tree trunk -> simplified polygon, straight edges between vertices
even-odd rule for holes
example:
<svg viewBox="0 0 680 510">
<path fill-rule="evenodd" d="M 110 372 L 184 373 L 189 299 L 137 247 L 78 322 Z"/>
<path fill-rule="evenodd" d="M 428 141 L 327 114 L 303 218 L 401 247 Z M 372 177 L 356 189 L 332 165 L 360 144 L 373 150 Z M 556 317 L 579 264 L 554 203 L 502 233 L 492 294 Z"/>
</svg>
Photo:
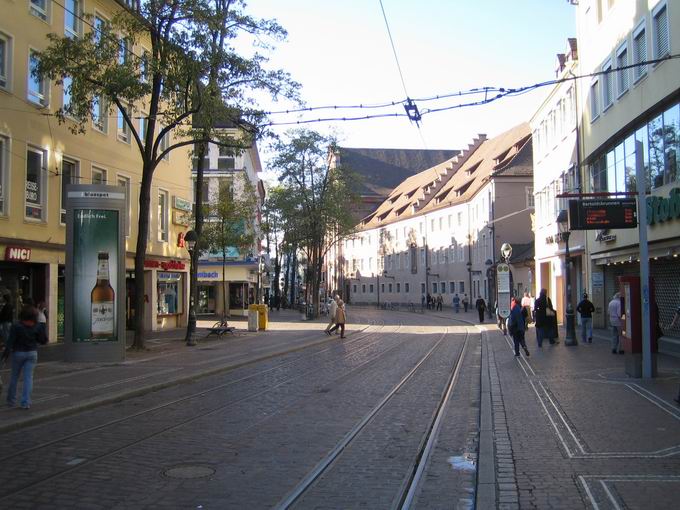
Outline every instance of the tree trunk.
<svg viewBox="0 0 680 510">
<path fill-rule="evenodd" d="M 286 260 L 285 272 L 284 283 L 283 295 L 287 298 L 289 290 L 289 277 L 291 261 L 291 257 L 290 253 L 287 253 Z"/>
<path fill-rule="evenodd" d="M 136 350 L 143 350 L 145 346 L 144 318 L 145 314 L 145 305 L 147 297 L 145 291 L 145 272 L 144 267 L 148 238 L 149 227 L 150 195 L 153 172 L 148 163 L 144 163 L 143 168 L 139 200 L 139 213 L 138 230 L 135 257 L 135 266 L 134 270 L 135 278 L 134 286 L 135 290 L 135 300 L 134 340 L 132 347 Z"/>
<path fill-rule="evenodd" d="M 200 257 L 204 219 L 203 206 L 204 155 L 207 149 L 207 144 L 200 144 L 196 155 L 197 159 L 195 193 L 195 208 L 194 212 L 195 216 L 195 222 L 194 231 L 197 236 L 197 242 L 191 255 L 190 274 L 190 297 L 189 310 L 193 304 L 195 313 L 198 305 L 198 282 L 197 278 L 199 261 Z M 189 327 L 189 323 L 187 321 L 187 331 Z"/>
</svg>

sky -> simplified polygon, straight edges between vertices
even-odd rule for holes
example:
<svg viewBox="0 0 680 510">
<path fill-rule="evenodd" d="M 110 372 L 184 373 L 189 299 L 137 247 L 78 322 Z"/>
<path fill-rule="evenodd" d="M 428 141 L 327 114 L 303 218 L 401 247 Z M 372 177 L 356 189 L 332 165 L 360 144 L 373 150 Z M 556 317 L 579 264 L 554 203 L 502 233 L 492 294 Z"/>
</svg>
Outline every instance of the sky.
<svg viewBox="0 0 680 510">
<path fill-rule="evenodd" d="M 269 53 L 271 67 L 287 70 L 302 86 L 301 95 L 307 107 L 387 103 L 412 97 L 420 111 L 482 99 L 482 95 L 450 98 L 438 101 L 424 101 L 420 99 L 486 87 L 516 88 L 555 78 L 556 54 L 566 51 L 568 37 L 575 37 L 575 7 L 565 0 L 382 0 L 403 78 L 403 85 L 395 59 L 379 0 L 251 0 L 246 11 L 256 17 L 275 18 L 288 32 L 288 38 Z M 433 149 L 464 149 L 479 132 L 492 137 L 522 122 L 528 122 L 550 89 L 546 88 L 484 105 L 456 109 L 424 115 L 419 128 L 406 117 L 315 123 L 304 125 L 325 134 L 336 134 L 342 147 Z M 383 109 L 342 111 L 322 110 L 299 117 L 291 114 L 271 116 L 273 121 L 294 121 L 300 118 L 359 116 L 381 113 L 405 113 L 402 105 Z M 264 143 L 260 147 L 265 170 L 269 156 Z M 263 106 L 274 110 L 290 108 L 286 103 Z M 281 126 L 274 129 L 281 134 L 292 126 Z"/>
</svg>

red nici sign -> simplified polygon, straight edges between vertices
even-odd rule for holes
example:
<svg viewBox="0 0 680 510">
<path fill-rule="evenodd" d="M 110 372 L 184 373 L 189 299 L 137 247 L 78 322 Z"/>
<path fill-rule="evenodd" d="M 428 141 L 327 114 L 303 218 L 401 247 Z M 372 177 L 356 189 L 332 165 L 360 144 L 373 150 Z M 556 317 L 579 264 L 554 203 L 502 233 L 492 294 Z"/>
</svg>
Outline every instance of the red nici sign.
<svg viewBox="0 0 680 510">
<path fill-rule="evenodd" d="M 31 249 L 27 248 L 7 246 L 5 252 L 5 260 L 9 261 L 13 261 L 26 262 L 30 260 L 31 253 Z"/>
<path fill-rule="evenodd" d="M 180 261 L 167 261 L 149 260 L 145 260 L 144 267 L 149 268 L 160 268 L 165 271 L 172 270 L 185 270 L 185 263 Z"/>
</svg>

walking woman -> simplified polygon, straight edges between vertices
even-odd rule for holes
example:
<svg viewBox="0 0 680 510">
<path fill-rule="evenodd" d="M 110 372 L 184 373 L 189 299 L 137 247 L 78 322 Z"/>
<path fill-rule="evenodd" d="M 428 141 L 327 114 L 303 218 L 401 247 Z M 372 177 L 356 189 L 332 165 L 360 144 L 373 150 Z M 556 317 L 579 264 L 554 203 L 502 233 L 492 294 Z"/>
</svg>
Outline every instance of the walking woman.
<svg viewBox="0 0 680 510">
<path fill-rule="evenodd" d="M 555 340 L 558 336 L 556 314 L 551 301 L 547 294 L 547 289 L 541 289 L 539 296 L 536 300 L 534 308 L 536 319 L 536 334 L 538 347 L 542 347 L 543 340 L 548 339 L 550 344 L 555 344 L 560 342 Z"/>
<path fill-rule="evenodd" d="M 335 325 L 330 329 L 326 331 L 330 335 L 336 330 L 340 327 L 340 339 L 345 338 L 345 330 L 346 316 L 345 307 L 344 303 L 342 299 L 338 299 L 337 304 L 337 308 L 335 316 Z"/>
<path fill-rule="evenodd" d="M 37 344 L 47 344 L 47 339 L 44 324 L 38 322 L 38 311 L 34 306 L 24 305 L 19 315 L 19 321 L 11 326 L 9 337 L 1 358 L 5 360 L 11 356 L 11 364 L 12 372 L 7 397 L 7 405 L 13 408 L 16 404 L 16 393 L 19 376 L 23 371 L 23 387 L 20 405 L 22 409 L 29 409 L 31 405 L 31 395 L 33 383 L 33 373 L 37 360 Z"/>
</svg>

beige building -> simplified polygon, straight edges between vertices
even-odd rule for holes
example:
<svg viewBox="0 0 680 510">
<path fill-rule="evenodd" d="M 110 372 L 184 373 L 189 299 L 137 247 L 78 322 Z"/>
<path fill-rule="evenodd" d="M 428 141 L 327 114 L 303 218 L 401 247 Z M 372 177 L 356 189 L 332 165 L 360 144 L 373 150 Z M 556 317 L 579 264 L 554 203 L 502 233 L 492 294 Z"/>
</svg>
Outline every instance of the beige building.
<svg viewBox="0 0 680 510">
<path fill-rule="evenodd" d="M 133 261 L 137 232 L 138 201 L 141 176 L 141 158 L 128 130 L 115 109 L 104 108 L 83 135 L 73 135 L 68 129 L 68 124 L 60 125 L 52 113 L 70 98 L 63 87 L 33 78 L 29 71 L 38 56 L 34 53 L 46 46 L 48 32 L 80 37 L 92 31 L 92 26 L 81 15 L 92 14 L 93 23 L 109 18 L 126 3 L 109 0 L 66 0 L 63 4 L 42 0 L 17 1 L 0 0 L 0 130 L 0 292 L 11 295 L 16 309 L 23 299 L 45 300 L 49 313 L 49 336 L 51 342 L 63 335 L 64 299 L 65 228 L 64 186 L 69 183 L 119 185 L 128 189 L 129 203 L 126 243 L 127 307 L 128 324 L 131 324 L 133 300 L 131 294 Z M 191 174 L 188 148 L 172 151 L 157 169 L 153 181 L 150 234 L 147 247 L 146 276 L 147 301 L 145 323 L 146 329 L 153 330 L 177 327 L 186 323 L 188 287 L 188 252 L 178 244 L 179 235 L 186 231 L 191 210 Z M 129 49 L 134 52 L 145 51 L 143 43 Z M 143 112 L 134 108 L 134 116 L 143 117 Z"/>
<path fill-rule="evenodd" d="M 383 203 L 360 223 L 356 237 L 343 241 L 342 256 L 338 262 L 339 279 L 337 285 L 349 302 L 373 304 L 387 302 L 418 306 L 427 294 L 434 296 L 442 295 L 445 305 L 451 306 L 453 296 L 467 297 L 471 304 L 480 296 L 488 303 L 495 303 L 495 280 L 493 269 L 500 260 L 500 246 L 506 242 L 517 246 L 530 244 L 533 240 L 529 215 L 533 208 L 531 136 L 528 124 L 522 124 L 490 140 L 481 135 L 465 150 L 455 157 L 406 179 L 394 189 Z M 513 291 L 518 295 L 529 286 L 529 264 L 513 265 Z M 334 275 L 330 273 L 327 278 L 331 281 Z"/>
<path fill-rule="evenodd" d="M 650 272 L 655 288 L 655 300 L 658 305 L 661 329 L 668 338 L 659 348 L 680 352 L 680 342 L 669 337 L 680 338 L 680 326 L 669 327 L 675 310 L 680 306 L 680 183 L 680 61 L 667 57 L 680 55 L 680 4 L 672 0 L 590 1 L 579 3 L 577 20 L 581 73 L 602 73 L 593 77 L 583 92 L 583 109 L 582 124 L 584 167 L 588 192 L 635 192 L 636 153 L 642 160 L 650 194 L 647 199 Z M 589 265 L 586 269 L 596 307 L 606 309 L 607 302 L 618 289 L 617 276 L 639 274 L 639 238 L 637 229 L 589 231 L 586 240 Z M 594 319 L 597 326 L 606 326 L 604 313 Z"/>
</svg>

